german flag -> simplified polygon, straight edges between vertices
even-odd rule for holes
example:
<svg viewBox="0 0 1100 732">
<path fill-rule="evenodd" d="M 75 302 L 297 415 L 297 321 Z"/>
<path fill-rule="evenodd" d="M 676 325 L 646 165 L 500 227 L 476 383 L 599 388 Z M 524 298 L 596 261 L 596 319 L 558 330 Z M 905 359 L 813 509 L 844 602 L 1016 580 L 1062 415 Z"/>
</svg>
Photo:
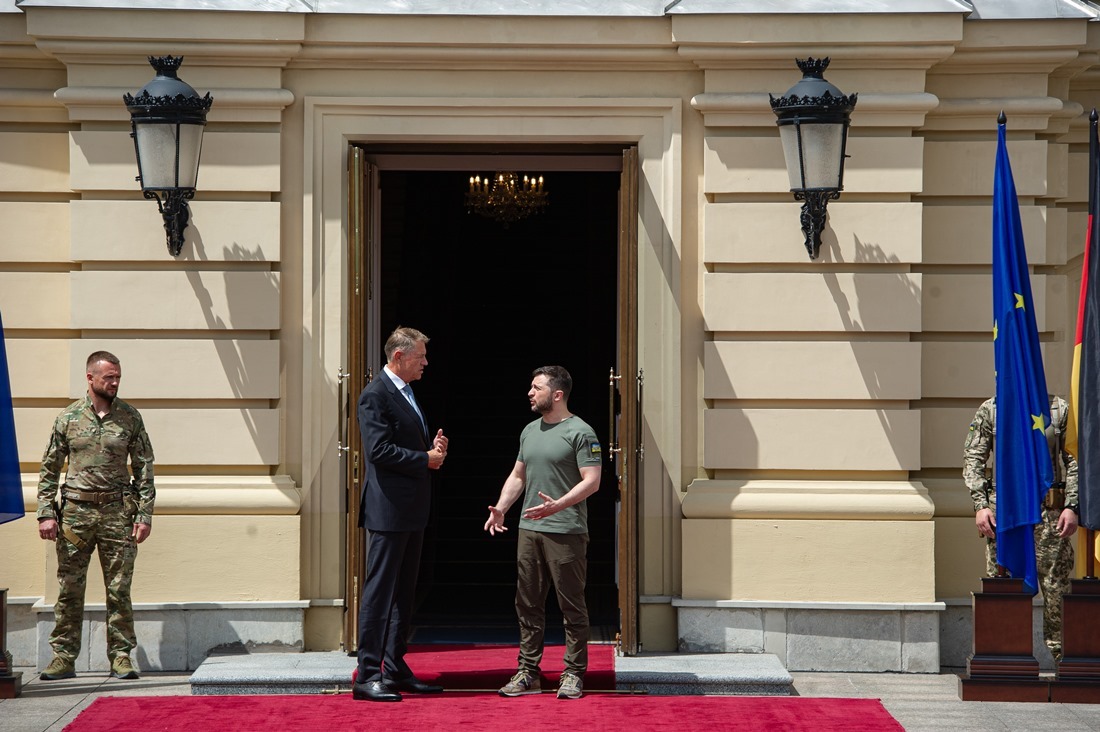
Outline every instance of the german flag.
<svg viewBox="0 0 1100 732">
<path fill-rule="evenodd" d="M 1091 530 L 1100 529 L 1100 250 L 1100 183 L 1100 140 L 1097 135 L 1098 112 L 1094 108 L 1090 115 L 1090 137 L 1088 227 L 1085 246 L 1075 343 L 1070 385 L 1069 415 L 1066 436 L 1066 449 L 1077 458 L 1079 486 L 1079 524 Z"/>
</svg>

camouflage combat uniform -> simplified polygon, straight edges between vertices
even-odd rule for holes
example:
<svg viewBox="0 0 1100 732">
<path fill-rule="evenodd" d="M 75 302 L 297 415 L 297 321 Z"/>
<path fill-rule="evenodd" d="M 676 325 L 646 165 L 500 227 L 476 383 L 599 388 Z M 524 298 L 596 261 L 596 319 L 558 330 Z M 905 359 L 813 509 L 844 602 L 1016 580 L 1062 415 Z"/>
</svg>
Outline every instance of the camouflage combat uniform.
<svg viewBox="0 0 1100 732">
<path fill-rule="evenodd" d="M 1054 473 L 1054 483 L 1043 504 L 1041 522 L 1035 526 L 1034 533 L 1039 581 L 1043 596 L 1043 634 L 1045 642 L 1055 659 L 1061 660 L 1062 596 L 1069 590 L 1074 561 L 1072 538 L 1059 539 L 1056 523 L 1065 506 L 1076 509 L 1078 504 L 1077 464 L 1073 456 L 1065 451 L 1065 430 L 1068 414 L 1066 402 L 1059 397 L 1051 396 L 1052 423 L 1046 431 Z M 992 397 L 980 406 L 969 428 L 964 450 L 963 478 L 970 491 L 975 513 L 981 509 L 990 508 L 996 516 L 995 487 L 991 476 L 995 429 L 995 405 Z M 996 576 L 996 543 L 994 539 L 986 539 L 986 563 L 988 576 Z M 1064 481 L 1064 500 L 1057 487 Z"/>
<path fill-rule="evenodd" d="M 73 662 L 79 653 L 88 565 L 93 548 L 97 548 L 106 587 L 108 657 L 112 662 L 118 656 L 128 656 L 136 644 L 130 591 L 137 546 L 132 536 L 134 523 L 151 524 L 155 496 L 153 451 L 139 411 L 115 397 L 110 412 L 100 419 L 87 395 L 64 409 L 55 421 L 39 474 L 37 518 L 59 520 L 56 542 L 60 591 L 55 607 L 55 627 L 48 641 L 58 657 Z M 61 470 L 67 458 L 66 482 L 61 488 L 61 517 L 57 516 L 55 504 Z M 99 503 L 88 500 L 90 494 L 110 499 Z M 127 457 L 134 473 L 132 484 L 127 465 Z M 84 500 L 73 499 L 74 492 L 81 494 Z"/>
</svg>

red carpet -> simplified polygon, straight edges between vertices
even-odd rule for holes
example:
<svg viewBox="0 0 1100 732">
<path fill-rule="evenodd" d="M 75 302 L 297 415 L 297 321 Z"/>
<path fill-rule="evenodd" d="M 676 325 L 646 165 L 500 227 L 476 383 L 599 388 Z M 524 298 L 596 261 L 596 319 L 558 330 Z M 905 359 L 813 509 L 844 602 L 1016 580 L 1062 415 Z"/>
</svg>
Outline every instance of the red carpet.
<svg viewBox="0 0 1100 732">
<path fill-rule="evenodd" d="M 583 730 L 639 732 L 643 730 L 693 729 L 783 732 L 868 732 L 904 730 L 877 700 L 788 697 L 650 696 L 604 693 L 590 694 L 579 700 L 557 700 L 551 693 L 510 699 L 487 693 L 449 692 L 440 695 L 408 696 L 402 703 L 356 702 L 349 693 L 331 696 L 100 697 L 65 728 L 65 732 L 114 732 L 127 729 L 145 732 L 273 732 L 321 729 L 325 732 L 460 729 L 494 732 Z"/>
<path fill-rule="evenodd" d="M 518 645 L 457 644 L 453 645 L 414 645 L 410 647 L 405 659 L 418 677 L 425 682 L 441 684 L 446 690 L 496 690 L 505 684 L 517 670 Z M 614 690 L 614 646 L 591 644 L 589 648 L 589 665 L 583 681 L 587 690 Z M 558 679 L 564 668 L 563 661 L 564 645 L 546 645 L 541 666 L 544 688 L 556 688 Z"/>
</svg>

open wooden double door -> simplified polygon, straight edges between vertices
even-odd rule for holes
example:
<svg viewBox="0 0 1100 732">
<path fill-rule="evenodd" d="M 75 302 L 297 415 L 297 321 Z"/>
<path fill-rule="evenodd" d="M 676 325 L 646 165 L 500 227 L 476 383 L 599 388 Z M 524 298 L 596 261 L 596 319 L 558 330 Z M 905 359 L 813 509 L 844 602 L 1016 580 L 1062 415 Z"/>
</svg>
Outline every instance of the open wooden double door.
<svg viewBox="0 0 1100 732">
<path fill-rule="evenodd" d="M 553 363 L 567 367 L 575 380 L 569 408 L 595 428 L 607 455 L 600 489 L 589 501 L 590 532 L 588 598 L 594 640 L 615 641 L 626 655 L 638 652 L 638 514 L 642 381 L 637 354 L 638 156 L 634 146 L 529 149 L 385 148 L 351 145 L 348 152 L 347 289 L 347 364 L 341 379 L 341 452 L 345 469 L 347 522 L 345 649 L 354 652 L 366 546 L 364 532 L 357 527 L 363 464 L 356 412 L 358 394 L 383 365 L 382 344 L 396 325 L 412 326 L 429 335 L 428 366 L 416 389 L 432 429 L 442 428 L 452 441 L 447 463 L 437 476 L 414 617 L 414 642 L 514 642 L 515 531 L 491 538 L 481 527 L 515 458 L 520 429 L 533 418 L 526 397 L 532 368 Z M 550 201 L 545 211 L 508 225 L 472 213 L 464 206 L 469 177 L 500 171 L 543 174 Z M 548 642 L 554 639 L 556 602 L 548 602 Z M 508 519 L 514 530 L 515 508 Z"/>
</svg>

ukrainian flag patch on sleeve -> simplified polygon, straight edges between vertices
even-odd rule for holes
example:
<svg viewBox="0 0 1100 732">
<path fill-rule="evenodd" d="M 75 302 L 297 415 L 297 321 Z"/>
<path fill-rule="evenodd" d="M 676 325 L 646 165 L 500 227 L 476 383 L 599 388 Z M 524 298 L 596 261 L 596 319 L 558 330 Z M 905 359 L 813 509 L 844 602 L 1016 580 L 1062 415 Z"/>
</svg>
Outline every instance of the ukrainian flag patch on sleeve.
<svg viewBox="0 0 1100 732">
<path fill-rule="evenodd" d="M 601 457 L 601 448 L 598 442 L 590 442 L 590 455 L 593 457 Z"/>
</svg>

